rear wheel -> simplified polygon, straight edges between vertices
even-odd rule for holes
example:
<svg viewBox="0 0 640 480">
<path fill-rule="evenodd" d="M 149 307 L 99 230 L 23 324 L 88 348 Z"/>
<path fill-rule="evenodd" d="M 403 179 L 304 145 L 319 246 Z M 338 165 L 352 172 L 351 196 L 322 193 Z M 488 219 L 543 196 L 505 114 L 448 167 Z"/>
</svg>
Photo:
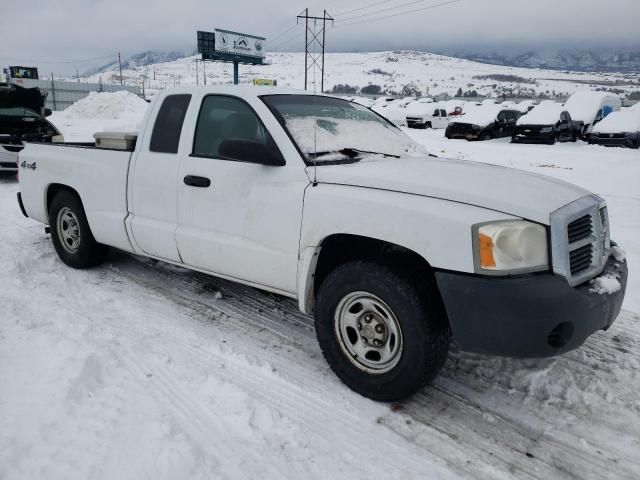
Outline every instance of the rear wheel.
<svg viewBox="0 0 640 480">
<path fill-rule="evenodd" d="M 382 266 L 366 262 L 350 262 L 339 267 L 326 277 L 319 289 L 315 313 L 316 332 L 323 353 L 333 371 L 351 389 L 366 397 L 380 401 L 397 401 L 407 397 L 432 380 L 441 368 L 447 356 L 449 344 L 449 332 L 445 316 L 431 290 L 427 292 L 415 287 L 412 282 Z"/>
<path fill-rule="evenodd" d="M 51 203 L 49 217 L 51 236 L 54 247 L 61 260 L 68 266 L 81 269 L 96 266 L 103 262 L 107 253 L 107 247 L 96 242 L 90 230 L 82 204 L 78 196 L 66 190 L 55 195 Z"/>
</svg>

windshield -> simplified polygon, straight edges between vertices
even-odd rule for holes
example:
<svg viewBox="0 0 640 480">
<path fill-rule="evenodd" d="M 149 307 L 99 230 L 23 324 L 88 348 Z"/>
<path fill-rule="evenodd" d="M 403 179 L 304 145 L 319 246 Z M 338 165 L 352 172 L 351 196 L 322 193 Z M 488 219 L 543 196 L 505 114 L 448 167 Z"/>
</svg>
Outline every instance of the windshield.
<svg viewBox="0 0 640 480">
<path fill-rule="evenodd" d="M 260 97 L 278 118 L 308 162 L 317 164 L 359 160 L 364 157 L 379 154 L 395 157 L 425 155 L 426 151 L 394 125 L 362 105 L 337 98 L 311 95 L 271 95 Z"/>
<path fill-rule="evenodd" d="M 12 107 L 10 108 L 0 108 L 0 117 L 28 117 L 41 118 L 41 115 L 34 111 L 27 108 L 21 107 Z"/>
</svg>

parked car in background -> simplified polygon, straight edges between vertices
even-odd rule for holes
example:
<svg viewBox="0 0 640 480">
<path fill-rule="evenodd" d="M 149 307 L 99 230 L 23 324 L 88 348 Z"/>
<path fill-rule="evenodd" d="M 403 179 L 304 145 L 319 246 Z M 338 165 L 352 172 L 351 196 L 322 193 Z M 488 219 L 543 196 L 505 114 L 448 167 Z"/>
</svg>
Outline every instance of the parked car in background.
<svg viewBox="0 0 640 480">
<path fill-rule="evenodd" d="M 417 100 L 413 97 L 406 97 L 404 98 L 395 100 L 379 104 L 373 106 L 372 110 L 386 118 L 397 126 L 406 126 L 406 107 Z"/>
<path fill-rule="evenodd" d="M 556 141 L 569 141 L 576 142 L 581 133 L 583 128 L 583 122 L 573 121 L 568 113 L 560 103 L 551 103 L 538 106 L 525 115 L 522 115 L 517 121 L 515 130 L 512 136 L 512 143 L 538 143 L 555 144 Z"/>
<path fill-rule="evenodd" d="M 409 128 L 413 128 L 424 129 L 428 128 L 439 129 L 443 129 L 447 127 L 449 123 L 450 117 L 444 102 L 439 102 L 435 103 L 431 103 L 425 108 L 426 112 L 421 114 L 411 114 L 406 116 L 406 123 Z"/>
<path fill-rule="evenodd" d="M 0 171 L 9 172 L 17 172 L 18 153 L 23 149 L 23 142 L 50 142 L 55 138 L 62 142 L 60 132 L 45 117 L 51 114 L 50 110 L 44 108 L 46 94 L 37 88 L 25 88 L 12 84 L 0 84 Z"/>
<path fill-rule="evenodd" d="M 587 140 L 591 134 L 595 125 L 614 111 L 619 111 L 622 105 L 620 97 L 617 95 L 605 92 L 585 91 L 580 91 L 572 95 L 564 105 L 566 111 L 568 111 L 573 120 L 580 121 L 584 123 L 582 137 Z"/>
<path fill-rule="evenodd" d="M 613 112 L 596 125 L 594 127 L 589 139 L 589 143 L 607 146 L 615 146 L 633 148 L 640 148 L 640 102 L 632 107 L 628 108 L 624 108 L 617 112 Z"/>
<path fill-rule="evenodd" d="M 521 116 L 521 112 L 509 109 L 505 109 L 500 105 L 490 104 L 486 104 L 473 109 L 464 115 L 450 122 L 446 130 L 445 137 L 449 139 L 486 140 L 502 137 L 511 137 L 515 129 L 517 119 Z"/>
</svg>

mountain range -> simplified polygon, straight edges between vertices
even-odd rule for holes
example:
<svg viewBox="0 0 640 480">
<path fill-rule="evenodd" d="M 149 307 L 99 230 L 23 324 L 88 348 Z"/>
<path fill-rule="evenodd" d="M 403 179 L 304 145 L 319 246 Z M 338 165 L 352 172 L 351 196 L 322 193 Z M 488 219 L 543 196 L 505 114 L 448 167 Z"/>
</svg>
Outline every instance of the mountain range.
<svg viewBox="0 0 640 480">
<path fill-rule="evenodd" d="M 609 50 L 605 51 L 591 50 L 548 49 L 546 50 L 534 50 L 512 53 L 499 53 L 495 51 L 476 52 L 472 51 L 454 52 L 447 52 L 449 55 L 478 62 L 497 65 L 530 68 L 536 68 L 590 72 L 607 72 L 640 73 L 640 50 Z"/>
</svg>

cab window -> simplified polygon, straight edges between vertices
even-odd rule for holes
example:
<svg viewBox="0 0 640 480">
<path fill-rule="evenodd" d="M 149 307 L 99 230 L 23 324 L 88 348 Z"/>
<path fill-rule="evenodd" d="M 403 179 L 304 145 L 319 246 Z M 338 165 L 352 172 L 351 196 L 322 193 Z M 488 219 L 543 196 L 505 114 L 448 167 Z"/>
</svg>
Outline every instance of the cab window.
<svg viewBox="0 0 640 480">
<path fill-rule="evenodd" d="M 178 151 L 179 141 L 184 120 L 189 103 L 191 98 L 191 94 L 180 94 L 178 95 L 170 95 L 165 98 L 157 114 L 149 146 L 150 152 L 176 154 Z"/>
</svg>

